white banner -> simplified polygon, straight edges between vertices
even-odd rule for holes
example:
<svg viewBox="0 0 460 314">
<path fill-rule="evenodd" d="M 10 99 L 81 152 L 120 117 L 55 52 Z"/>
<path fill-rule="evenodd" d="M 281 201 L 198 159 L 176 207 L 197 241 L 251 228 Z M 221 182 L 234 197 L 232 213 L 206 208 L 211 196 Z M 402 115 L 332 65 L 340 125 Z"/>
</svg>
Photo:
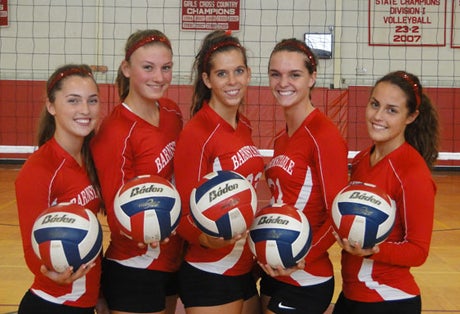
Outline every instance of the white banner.
<svg viewBox="0 0 460 314">
<path fill-rule="evenodd" d="M 369 45 L 382 46 L 446 46 L 446 4 L 447 0 L 369 0 Z M 460 0 L 453 0 L 458 2 Z"/>
</svg>

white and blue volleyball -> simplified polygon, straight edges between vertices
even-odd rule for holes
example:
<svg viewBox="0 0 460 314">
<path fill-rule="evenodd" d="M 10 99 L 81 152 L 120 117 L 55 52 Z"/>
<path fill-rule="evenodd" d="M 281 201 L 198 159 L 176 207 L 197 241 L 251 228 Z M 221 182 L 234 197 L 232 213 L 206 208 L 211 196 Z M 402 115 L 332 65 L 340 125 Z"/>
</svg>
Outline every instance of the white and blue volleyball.
<svg viewBox="0 0 460 314">
<path fill-rule="evenodd" d="M 190 198 L 190 212 L 196 225 L 200 230 L 208 235 L 216 237 L 222 237 L 225 239 L 230 239 L 236 235 L 244 233 L 250 227 L 257 209 L 257 199 L 256 192 L 252 185 L 244 176 L 232 171 L 216 171 L 208 174 L 201 179 L 196 188 L 192 190 Z"/>
<path fill-rule="evenodd" d="M 101 226 L 95 214 L 90 210 L 76 204 L 66 203 L 62 203 L 45 210 L 36 220 L 32 229 L 31 239 L 34 252 L 47 268 L 57 272 L 61 272 L 72 266 L 75 272 L 82 264 L 90 263 L 95 260 L 101 252 L 103 235 Z"/>
<path fill-rule="evenodd" d="M 396 208 L 395 203 L 382 189 L 372 184 L 360 182 L 352 182 L 339 192 L 333 202 L 332 211 L 333 226 L 340 238 L 347 238 L 351 245 L 357 243 L 363 248 L 371 248 L 377 244 L 381 243 L 387 239 L 394 225 Z"/>
<path fill-rule="evenodd" d="M 286 204 L 274 204 L 261 210 L 255 215 L 254 221 L 250 229 L 248 241 L 249 246 L 252 252 L 256 257 L 258 261 L 265 265 L 267 264 L 274 268 L 280 266 L 287 268 L 294 266 L 306 256 L 311 246 L 312 236 L 310 225 L 306 216 L 294 207 Z"/>
<path fill-rule="evenodd" d="M 114 199 L 114 211 L 117 223 L 120 228 L 122 233 L 129 238 L 138 242 L 149 244 L 155 242 L 159 242 L 170 236 L 172 232 L 176 229 L 179 223 L 181 214 L 181 203 L 179 194 L 173 184 L 166 179 L 157 175 L 143 175 L 134 178 L 124 184 L 117 193 Z"/>
</svg>

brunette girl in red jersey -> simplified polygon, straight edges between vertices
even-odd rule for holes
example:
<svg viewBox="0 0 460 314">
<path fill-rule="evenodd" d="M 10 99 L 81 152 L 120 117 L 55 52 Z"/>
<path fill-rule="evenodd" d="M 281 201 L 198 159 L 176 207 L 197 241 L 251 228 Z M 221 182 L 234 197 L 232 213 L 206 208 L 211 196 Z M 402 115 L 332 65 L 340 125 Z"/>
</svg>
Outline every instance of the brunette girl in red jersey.
<svg viewBox="0 0 460 314">
<path fill-rule="evenodd" d="M 23 314 L 46 313 L 54 314 L 93 314 L 99 298 L 99 286 L 101 271 L 101 259 L 96 259 L 94 263 L 83 265 L 78 269 L 69 268 L 60 273 L 47 269 L 35 255 L 31 243 L 31 234 L 34 221 L 42 211 L 56 204 L 67 202 L 75 202 L 97 214 L 100 209 L 99 192 L 97 178 L 89 148 L 89 142 L 99 121 L 100 107 L 98 87 L 88 66 L 71 64 L 60 67 L 52 74 L 47 83 L 47 96 L 46 105 L 40 120 L 38 136 L 38 149 L 28 159 L 22 168 L 15 182 L 19 222 L 23 244 L 24 254 L 27 265 L 34 275 L 34 282 L 21 301 L 17 312 Z M 99 302 L 97 313 L 103 313 L 105 303 Z"/>
<path fill-rule="evenodd" d="M 172 49 L 169 39 L 159 30 L 142 30 L 134 33 L 128 38 L 125 48 L 125 57 L 120 66 L 117 81 L 118 90 L 121 101 L 104 121 L 92 143 L 92 149 L 101 185 L 103 198 L 106 205 L 108 222 L 111 232 L 111 240 L 104 259 L 102 280 L 103 292 L 112 313 L 175 313 L 177 290 L 176 274 L 182 257 L 182 240 L 177 236 L 173 235 L 161 244 L 155 243 L 151 245 L 136 242 L 121 234 L 114 215 L 113 202 L 118 189 L 129 180 L 140 175 L 153 174 L 173 181 L 173 153 L 177 137 L 182 127 L 182 115 L 176 103 L 164 97 L 172 79 Z"/>
<path fill-rule="evenodd" d="M 207 236 L 192 223 L 189 205 L 190 193 L 204 175 L 216 170 L 232 170 L 244 175 L 255 187 L 262 174 L 263 160 L 251 138 L 251 127 L 248 119 L 239 112 L 250 80 L 250 70 L 247 64 L 246 51 L 237 38 L 219 30 L 208 34 L 203 41 L 194 63 L 194 91 L 191 112 L 192 118 L 185 126 L 178 141 L 174 163 L 177 187 L 182 199 L 183 213 L 178 232 L 189 244 L 180 273 L 180 296 L 188 313 L 242 313 L 253 314 L 259 312 L 259 302 L 255 282 L 251 274 L 254 262 L 246 241 L 246 233 L 229 240 Z M 239 158 L 243 153 L 246 158 Z"/>
<path fill-rule="evenodd" d="M 259 265 L 266 271 L 261 281 L 261 293 L 265 313 L 300 313 L 304 314 L 323 313 L 330 304 L 334 289 L 333 267 L 326 251 L 335 243 L 332 231 L 330 212 L 334 196 L 348 183 L 347 146 L 336 126 L 328 117 L 315 107 L 311 100 L 311 92 L 317 80 L 317 60 L 308 46 L 302 41 L 295 39 L 286 39 L 279 42 L 274 48 L 270 57 L 268 71 L 270 86 L 277 103 L 282 107 L 286 122 L 286 128 L 279 133 L 275 139 L 273 158 L 266 168 L 266 178 L 272 194 L 272 203 L 285 203 L 293 206 L 304 213 L 309 221 L 313 235 L 311 248 L 305 259 L 292 268 L 284 269 L 279 265 L 276 270 L 267 265 Z M 290 168 L 285 167 L 278 160 L 289 160 Z"/>
<path fill-rule="evenodd" d="M 350 313 L 400 313 L 408 314 L 421 312 L 421 303 L 420 290 L 410 272 L 410 268 L 422 265 L 428 256 L 433 224 L 436 187 L 429 170 L 438 157 L 438 119 L 437 114 L 430 100 L 424 93 L 419 80 L 415 75 L 402 71 L 396 71 L 388 74 L 378 80 L 373 89 L 366 110 L 366 122 L 369 135 L 374 144 L 357 155 L 352 162 L 351 180 L 372 183 L 383 189 L 396 203 L 396 219 L 394 227 L 386 241 L 372 248 L 362 249 L 355 243 L 350 243 L 345 239 L 336 238 L 342 249 L 342 269 L 343 289 L 334 308 L 335 314 Z"/>
</svg>

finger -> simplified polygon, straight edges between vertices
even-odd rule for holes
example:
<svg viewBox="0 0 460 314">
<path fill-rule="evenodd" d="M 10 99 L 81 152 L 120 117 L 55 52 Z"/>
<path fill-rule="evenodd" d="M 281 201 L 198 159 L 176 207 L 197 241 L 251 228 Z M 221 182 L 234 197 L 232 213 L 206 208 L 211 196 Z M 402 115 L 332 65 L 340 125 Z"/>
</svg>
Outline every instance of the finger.
<svg viewBox="0 0 460 314">
<path fill-rule="evenodd" d="M 160 243 L 155 241 L 155 242 L 150 243 L 149 246 L 154 249 L 157 249 L 155 248 L 159 247 Z"/>
<path fill-rule="evenodd" d="M 305 260 L 302 260 L 297 263 L 297 268 L 300 269 L 304 269 L 305 267 Z"/>
<path fill-rule="evenodd" d="M 46 275 L 46 274 L 48 271 L 47 267 L 45 265 L 41 265 L 40 268 L 40 272 L 45 275 Z"/>
<path fill-rule="evenodd" d="M 271 266 L 267 264 L 265 266 L 269 275 L 272 277 L 276 277 L 277 276 L 277 272 L 276 269 Z"/>
</svg>

